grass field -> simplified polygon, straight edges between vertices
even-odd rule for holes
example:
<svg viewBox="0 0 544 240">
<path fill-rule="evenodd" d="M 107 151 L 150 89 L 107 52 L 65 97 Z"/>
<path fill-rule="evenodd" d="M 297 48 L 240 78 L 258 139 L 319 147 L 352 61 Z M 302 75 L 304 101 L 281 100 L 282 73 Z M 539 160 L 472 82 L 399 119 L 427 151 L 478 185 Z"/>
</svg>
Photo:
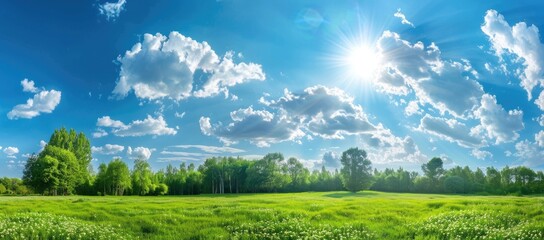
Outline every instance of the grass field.
<svg viewBox="0 0 544 240">
<path fill-rule="evenodd" d="M 475 196 L 385 193 L 366 191 L 361 193 L 334 192 L 279 194 L 210 195 L 167 197 L 93 197 L 81 196 L 59 197 L 0 197 L 0 239 L 14 239 L 43 238 L 54 236 L 58 239 L 79 237 L 90 239 L 126 238 L 159 239 L 365 239 L 544 239 L 544 197 Z"/>
</svg>

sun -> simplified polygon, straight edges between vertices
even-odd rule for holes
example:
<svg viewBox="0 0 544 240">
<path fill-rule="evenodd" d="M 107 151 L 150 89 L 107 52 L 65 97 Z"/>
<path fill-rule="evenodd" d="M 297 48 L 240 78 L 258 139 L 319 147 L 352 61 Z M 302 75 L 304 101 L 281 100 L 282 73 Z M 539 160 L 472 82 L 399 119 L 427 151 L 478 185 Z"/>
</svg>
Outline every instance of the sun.
<svg viewBox="0 0 544 240">
<path fill-rule="evenodd" d="M 381 59 L 380 54 L 377 53 L 375 49 L 365 44 L 360 44 L 352 46 L 345 48 L 345 55 L 343 59 L 343 65 L 347 67 L 348 75 L 353 78 L 367 81 L 371 81 L 374 77 L 378 68 L 379 68 Z"/>
</svg>

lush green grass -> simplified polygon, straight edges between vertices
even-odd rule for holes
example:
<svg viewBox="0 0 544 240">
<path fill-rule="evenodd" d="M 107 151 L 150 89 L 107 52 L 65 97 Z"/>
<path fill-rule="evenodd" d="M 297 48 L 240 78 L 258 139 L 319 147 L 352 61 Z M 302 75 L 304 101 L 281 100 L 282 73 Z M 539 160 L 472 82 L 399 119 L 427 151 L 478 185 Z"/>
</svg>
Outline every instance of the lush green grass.
<svg viewBox="0 0 544 240">
<path fill-rule="evenodd" d="M 335 192 L 317 193 L 214 195 L 163 197 L 91 197 L 81 196 L 59 197 L 0 197 L 0 227 L 10 226 L 21 219 L 55 217 L 79 224 L 85 224 L 109 231 L 128 238 L 163 239 L 297 239 L 315 236 L 311 239 L 336 239 L 340 238 L 367 239 L 476 239 L 486 237 L 493 239 L 527 239 L 544 238 L 544 197 L 475 196 L 385 193 L 367 191 L 360 193 Z M 45 214 L 34 215 L 27 212 Z M 55 222 L 57 226 L 63 223 Z"/>
</svg>

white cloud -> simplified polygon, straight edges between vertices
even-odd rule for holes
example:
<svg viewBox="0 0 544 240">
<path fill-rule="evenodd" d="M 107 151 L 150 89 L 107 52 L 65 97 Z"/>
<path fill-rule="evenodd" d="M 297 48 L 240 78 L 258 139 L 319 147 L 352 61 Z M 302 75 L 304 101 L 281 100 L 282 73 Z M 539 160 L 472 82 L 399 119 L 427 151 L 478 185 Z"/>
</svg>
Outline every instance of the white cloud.
<svg viewBox="0 0 544 240">
<path fill-rule="evenodd" d="M 353 103 L 353 98 L 338 88 L 329 88 L 322 86 L 307 87 L 302 93 L 293 93 L 285 89 L 284 96 L 276 100 L 265 100 L 269 109 L 263 110 L 254 110 L 252 106 L 231 112 L 230 116 L 232 121 L 227 126 L 221 123 L 211 124 L 210 118 L 201 116 L 200 125 L 202 133 L 209 136 L 216 136 L 225 144 L 233 144 L 245 139 L 256 145 L 262 147 L 270 146 L 272 144 L 287 141 L 301 143 L 305 136 L 317 136 L 324 139 L 340 139 L 352 135 L 356 136 L 361 144 L 370 148 L 383 147 L 383 151 L 370 153 L 374 155 L 378 161 L 419 161 L 423 156 L 411 138 L 400 138 L 392 134 L 390 130 L 379 124 L 372 124 L 360 106 Z"/>
<path fill-rule="evenodd" d="M 35 85 L 34 81 L 30 80 L 29 80 L 25 78 L 21 82 L 22 87 L 23 85 L 23 92 L 28 92 L 35 93 L 39 90 L 35 87 Z"/>
<path fill-rule="evenodd" d="M 296 123 L 302 123 L 302 127 L 313 134 L 328 139 L 342 139 L 346 135 L 352 135 L 364 133 L 370 133 L 376 131 L 376 126 L 370 123 L 366 115 L 363 111 L 362 107 L 353 103 L 353 98 L 338 88 L 329 88 L 322 86 L 313 86 L 305 89 L 303 93 L 297 94 L 293 94 L 286 89 L 283 96 L 278 100 L 271 103 L 271 107 L 276 108 L 285 113 L 285 118 L 289 118 L 289 121 Z"/>
<path fill-rule="evenodd" d="M 167 135 L 174 135 L 178 133 L 174 128 L 169 128 L 162 115 L 155 118 L 151 117 L 153 116 L 148 115 L 146 119 L 142 120 L 134 120 L 129 124 L 125 124 L 120 121 L 111 119 L 108 115 L 97 119 L 97 127 L 106 127 L 111 128 L 111 133 L 117 136 L 123 137 L 132 136 L 139 136 L 152 135 L 156 136 Z"/>
<path fill-rule="evenodd" d="M 120 145 L 112 144 L 105 144 L 104 146 L 98 147 L 92 146 L 91 149 L 92 153 L 94 153 L 106 155 L 113 155 L 123 151 L 125 147 Z"/>
<path fill-rule="evenodd" d="M 483 150 L 477 149 L 473 149 L 471 153 L 472 156 L 476 157 L 476 158 L 481 160 L 485 159 L 489 159 L 493 157 L 493 154 L 491 152 Z"/>
<path fill-rule="evenodd" d="M 48 90 L 43 90 L 35 94 L 33 98 L 27 100 L 26 104 L 21 104 L 14 106 L 12 110 L 8 112 L 7 117 L 12 120 L 21 118 L 30 119 L 40 115 L 42 113 L 51 113 L 57 106 L 61 100 L 61 92 L 54 90 L 46 91 Z M 24 79 L 21 83 L 24 92 L 37 92 L 37 88 L 33 86 L 35 82 Z"/>
<path fill-rule="evenodd" d="M 43 140 L 40 140 L 39 147 L 40 145 L 40 149 L 39 152 L 43 151 L 47 144 L 48 143 Z"/>
<path fill-rule="evenodd" d="M 470 148 L 479 147 L 484 145 L 485 141 L 479 137 L 471 134 L 471 129 L 464 124 L 454 119 L 449 119 L 443 118 L 433 117 L 427 114 L 421 119 L 420 124 L 417 130 L 436 136 L 444 140 L 451 142 L 455 142 L 464 147 Z"/>
<path fill-rule="evenodd" d="M 475 73 L 470 64 L 465 60 L 460 62 L 441 60 L 439 48 L 433 43 L 426 47 L 421 41 L 413 44 L 400 38 L 397 33 L 385 31 L 378 41 L 377 46 L 382 58 L 383 69 L 379 73 L 374 82 L 386 93 L 397 95 L 406 95 L 409 91 L 413 90 L 420 104 L 428 104 L 438 110 L 443 116 L 446 112 L 456 117 L 464 118 L 470 115 L 472 111 L 479 103 L 479 99 L 484 93 L 481 85 L 475 80 L 469 77 Z"/>
<path fill-rule="evenodd" d="M 132 89 L 138 98 L 152 100 L 166 98 L 178 101 L 192 96 L 201 97 L 208 97 L 224 93 L 228 96 L 228 88 L 252 80 L 265 80 L 261 65 L 253 63 L 234 63 L 232 51 L 220 58 L 207 42 L 198 42 L 177 32 L 171 32 L 168 37 L 158 34 L 153 35 L 145 33 L 143 42 L 136 44 L 122 56 L 117 57 L 121 67 L 119 79 L 113 92 L 113 94 L 123 99 Z M 193 78 L 196 71 L 200 71 L 207 79 L 199 86 L 193 86 Z M 199 87 L 193 93 L 194 87 Z"/>
<path fill-rule="evenodd" d="M 226 126 L 219 124 L 211 125 L 209 118 L 203 117 L 200 118 L 200 127 L 202 132 L 206 135 L 213 135 L 218 137 L 224 144 L 228 145 L 236 143 L 241 140 L 249 140 L 251 143 L 260 147 L 268 147 L 272 143 L 297 140 L 306 135 L 298 128 L 297 124 L 290 121 L 284 118 L 276 117 L 270 112 L 263 110 L 254 111 L 251 107 L 245 109 L 241 109 L 231 112 L 231 117 L 233 122 Z"/>
<path fill-rule="evenodd" d="M 99 13 L 105 16 L 108 21 L 110 20 L 115 21 L 120 15 L 121 11 L 123 11 L 126 3 L 126 0 L 119 0 L 116 2 L 107 2 L 98 6 Z"/>
<path fill-rule="evenodd" d="M 341 166 L 340 161 L 340 157 L 337 152 L 329 151 L 329 152 L 325 152 L 322 157 L 322 161 L 325 167 L 332 168 L 338 168 Z"/>
<path fill-rule="evenodd" d="M 513 155 L 523 162 L 523 165 L 530 167 L 536 167 L 544 165 L 542 159 L 544 159 L 544 153 L 543 149 L 539 147 L 537 143 L 534 143 L 526 140 L 516 143 L 515 147 L 516 151 Z"/>
<path fill-rule="evenodd" d="M 536 117 L 536 121 L 540 124 L 539 125 L 544 127 L 544 114 L 543 114 L 537 118 Z"/>
<path fill-rule="evenodd" d="M 501 105 L 497 104 L 496 97 L 485 93 L 482 97 L 480 106 L 474 113 L 475 116 L 480 119 L 481 124 L 472 131 L 480 132 L 484 131 L 489 139 L 495 139 L 495 143 L 497 144 L 514 141 L 518 139 L 519 135 L 517 132 L 524 128 L 523 119 L 523 112 L 520 110 L 511 110 L 507 112 L 503 109 Z"/>
<path fill-rule="evenodd" d="M 116 120 L 112 120 L 109 116 L 105 116 L 97 119 L 97 124 L 95 124 L 99 127 L 107 127 L 118 128 L 122 128 L 126 127 L 125 124 L 120 121 Z"/>
<path fill-rule="evenodd" d="M 536 134 L 535 135 L 535 140 L 539 147 L 544 147 L 544 130 L 542 130 Z"/>
<path fill-rule="evenodd" d="M 417 101 L 410 101 L 406 107 L 405 110 L 405 115 L 409 116 L 416 115 L 421 115 L 423 111 L 420 109 L 418 104 Z"/>
<path fill-rule="evenodd" d="M 3 151 L 7 156 L 8 154 L 8 157 L 13 157 L 17 154 L 19 153 L 19 149 L 17 147 L 13 147 L 9 146 L 10 147 L 6 147 Z"/>
<path fill-rule="evenodd" d="M 229 147 L 222 146 L 224 147 L 211 146 L 203 145 L 176 145 L 174 146 L 170 146 L 176 148 L 189 149 L 194 148 L 198 149 L 207 153 L 219 154 L 224 153 L 242 153 L 246 151 L 241 149 Z"/>
<path fill-rule="evenodd" d="M 185 116 L 186 112 L 182 112 L 182 113 L 175 112 L 175 117 L 180 118 L 181 119 Z"/>
<path fill-rule="evenodd" d="M 151 149 L 144 147 L 137 147 L 133 149 L 129 146 L 128 148 L 127 146 L 127 154 L 129 157 L 130 158 L 134 159 L 139 158 L 144 160 L 148 160 L 151 156 L 152 152 L 156 150 L 155 149 Z"/>
<path fill-rule="evenodd" d="M 488 36 L 496 55 L 503 61 L 503 56 L 510 54 L 517 56 L 518 60 L 522 60 L 523 67 L 522 71 L 515 71 L 518 76 L 521 80 L 521 85 L 527 92 L 529 100 L 532 99 L 532 92 L 533 88 L 540 84 L 542 87 L 544 83 L 543 75 L 544 49 L 539 37 L 539 29 L 534 25 L 529 26 L 524 22 L 520 22 L 512 26 L 505 20 L 503 16 L 494 10 L 487 10 L 481 30 Z M 543 111 L 544 105 L 538 105 Z"/>
<path fill-rule="evenodd" d="M 407 25 L 411 25 L 409 26 L 413 27 L 415 26 L 408 20 L 407 20 L 406 16 L 402 13 L 400 7 L 395 14 L 394 12 L 394 17 L 396 17 L 400 19 L 401 19 L 401 23 Z"/>
<path fill-rule="evenodd" d="M 103 129 L 99 128 L 94 132 L 92 134 L 93 138 L 100 138 L 108 135 L 108 133 Z"/>
</svg>

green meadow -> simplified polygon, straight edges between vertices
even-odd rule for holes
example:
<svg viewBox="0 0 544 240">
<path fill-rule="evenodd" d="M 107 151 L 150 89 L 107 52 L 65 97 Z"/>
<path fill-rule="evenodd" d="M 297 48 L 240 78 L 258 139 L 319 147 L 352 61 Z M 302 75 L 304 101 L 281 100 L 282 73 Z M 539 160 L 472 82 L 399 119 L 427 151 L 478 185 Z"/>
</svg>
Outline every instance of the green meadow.
<svg viewBox="0 0 544 240">
<path fill-rule="evenodd" d="M 10 196 L 0 197 L 0 239 L 133 239 L 137 238 L 144 239 L 544 239 L 544 196 L 517 197 L 513 196 L 482 196 L 391 193 L 365 191 L 360 193 L 336 192 L 320 192 L 277 194 L 253 194 L 143 197 L 135 196 L 114 197 L 60 196 L 56 197 L 28 196 Z"/>
</svg>

